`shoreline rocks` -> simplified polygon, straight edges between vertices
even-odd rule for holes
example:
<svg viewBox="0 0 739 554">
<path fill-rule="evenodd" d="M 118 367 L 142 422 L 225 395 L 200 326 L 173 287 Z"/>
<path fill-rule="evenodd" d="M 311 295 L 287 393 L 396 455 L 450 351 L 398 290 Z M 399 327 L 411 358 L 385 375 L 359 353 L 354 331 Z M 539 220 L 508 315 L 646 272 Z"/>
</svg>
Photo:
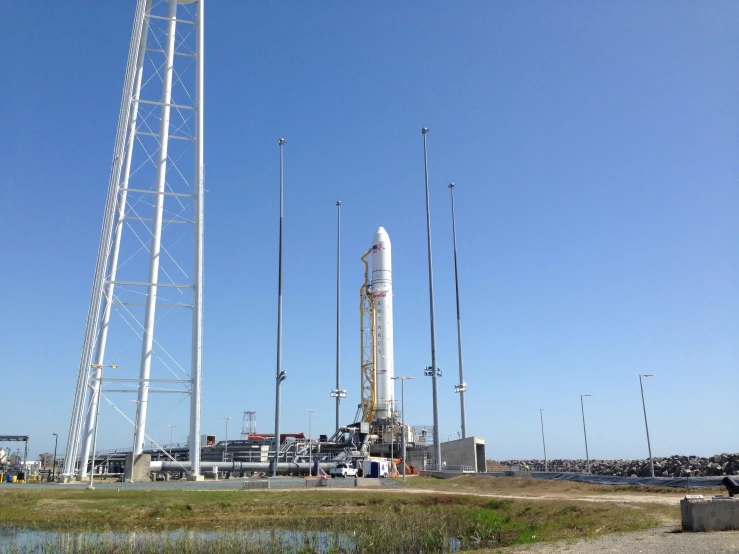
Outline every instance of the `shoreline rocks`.
<svg viewBox="0 0 739 554">
<path fill-rule="evenodd" d="M 667 457 L 654 457 L 654 463 L 655 477 L 691 477 L 739 475 L 739 454 L 723 453 L 708 457 L 674 455 Z M 650 466 L 648 458 L 638 460 L 590 460 L 591 473 L 601 475 L 608 475 L 632 477 L 650 477 Z M 550 472 L 587 472 L 587 464 L 585 460 L 548 459 L 548 467 Z M 523 468 L 527 466 L 534 471 L 544 471 L 544 460 L 506 460 L 499 463 L 505 466 L 512 466 L 517 465 Z"/>
</svg>

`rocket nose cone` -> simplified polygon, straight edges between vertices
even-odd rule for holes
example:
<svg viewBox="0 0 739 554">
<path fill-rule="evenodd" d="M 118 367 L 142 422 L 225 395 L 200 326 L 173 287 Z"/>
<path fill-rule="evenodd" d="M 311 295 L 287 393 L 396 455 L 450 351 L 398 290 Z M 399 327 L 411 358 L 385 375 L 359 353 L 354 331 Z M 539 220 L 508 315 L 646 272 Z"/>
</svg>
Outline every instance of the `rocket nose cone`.
<svg viewBox="0 0 739 554">
<path fill-rule="evenodd" d="M 379 242 L 389 242 L 389 236 L 385 228 L 381 226 L 376 232 L 373 239 L 373 244 L 377 244 Z"/>
</svg>

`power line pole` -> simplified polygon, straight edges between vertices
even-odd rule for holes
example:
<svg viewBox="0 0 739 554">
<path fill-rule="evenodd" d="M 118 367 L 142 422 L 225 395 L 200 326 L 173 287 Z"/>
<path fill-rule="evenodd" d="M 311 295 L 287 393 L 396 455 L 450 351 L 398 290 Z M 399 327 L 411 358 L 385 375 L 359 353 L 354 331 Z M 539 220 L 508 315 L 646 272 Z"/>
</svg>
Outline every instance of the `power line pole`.
<svg viewBox="0 0 739 554">
<path fill-rule="evenodd" d="M 644 415 L 646 432 L 647 436 L 649 456 L 650 460 L 650 467 L 651 477 L 654 478 L 655 477 L 654 466 L 651 448 L 647 418 L 646 408 L 643 389 L 642 377 L 650 378 L 654 376 L 651 374 L 640 374 L 639 376 L 641 393 Z"/>
<path fill-rule="evenodd" d="M 544 454 L 545 470 L 547 473 L 548 471 L 548 466 L 546 450 L 545 437 L 544 429 L 543 416 L 543 409 L 540 409 L 541 428 L 542 434 L 542 438 Z"/>
<path fill-rule="evenodd" d="M 590 394 L 581 394 L 581 407 L 583 423 L 583 427 L 585 443 L 586 453 L 586 458 L 587 472 L 590 473 L 590 467 L 588 447 L 586 428 L 585 420 L 584 409 L 583 397 L 590 397 Z"/>
</svg>

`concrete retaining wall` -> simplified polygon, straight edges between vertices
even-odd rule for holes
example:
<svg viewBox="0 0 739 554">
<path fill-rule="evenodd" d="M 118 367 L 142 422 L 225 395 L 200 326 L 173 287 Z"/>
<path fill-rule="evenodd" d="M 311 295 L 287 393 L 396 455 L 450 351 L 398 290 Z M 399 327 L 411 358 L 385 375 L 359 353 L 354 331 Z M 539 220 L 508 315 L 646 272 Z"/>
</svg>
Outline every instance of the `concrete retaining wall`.
<svg viewBox="0 0 739 554">
<path fill-rule="evenodd" d="M 681 502 L 682 528 L 688 531 L 710 531 L 739 530 L 739 501 L 728 497 L 717 497 L 710 499 L 706 499 L 701 495 L 688 495 Z"/>
<path fill-rule="evenodd" d="M 355 478 L 354 483 L 356 487 L 368 488 L 375 487 L 380 487 L 381 483 L 380 479 L 372 478 Z"/>
<path fill-rule="evenodd" d="M 467 473 L 460 472 L 456 472 L 448 471 L 450 472 L 434 471 L 429 471 L 423 470 L 418 473 L 422 476 L 428 476 L 443 479 L 448 479 L 458 477 L 465 475 L 470 475 Z"/>
<path fill-rule="evenodd" d="M 329 480 L 320 478 L 305 478 L 305 485 L 307 488 L 316 487 L 329 487 Z"/>
<path fill-rule="evenodd" d="M 441 462 L 445 462 L 447 466 L 468 466 L 473 472 L 486 471 L 485 460 L 486 456 L 485 451 L 485 440 L 478 437 L 467 437 L 469 438 L 443 442 L 440 444 L 441 456 Z M 433 460 L 435 452 L 433 444 L 427 447 L 428 456 Z"/>
</svg>

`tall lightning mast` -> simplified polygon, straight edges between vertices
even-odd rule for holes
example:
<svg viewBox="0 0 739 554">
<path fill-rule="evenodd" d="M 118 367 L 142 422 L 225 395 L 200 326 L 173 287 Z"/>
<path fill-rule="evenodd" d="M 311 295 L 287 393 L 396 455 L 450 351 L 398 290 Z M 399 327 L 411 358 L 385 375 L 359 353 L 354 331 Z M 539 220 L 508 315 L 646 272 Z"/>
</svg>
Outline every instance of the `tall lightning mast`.
<svg viewBox="0 0 739 554">
<path fill-rule="evenodd" d="M 336 388 L 331 391 L 331 396 L 335 398 L 336 406 L 335 423 L 336 431 L 338 431 L 340 424 L 340 406 L 341 398 L 346 397 L 346 390 L 340 389 L 340 259 L 341 231 L 341 201 L 336 201 L 337 211 L 337 266 L 336 289 Z"/>
<path fill-rule="evenodd" d="M 101 398 L 113 404 L 107 394 L 120 393 L 135 398 L 136 414 L 131 421 L 135 455 L 141 452 L 147 439 L 147 414 L 157 403 L 149 399 L 152 392 L 190 394 L 190 454 L 193 475 L 200 475 L 200 390 L 202 359 L 202 310 L 204 151 L 203 129 L 204 37 L 204 0 L 137 0 L 100 241 L 70 423 L 63 473 L 68 479 L 76 472 L 78 459 L 80 475 L 85 473 Z M 169 313 L 183 308 L 193 313 L 188 325 Z M 102 368 L 114 360 L 118 368 L 114 375 L 102 378 Z M 160 338 L 154 334 L 157 327 L 165 328 Z"/>
<path fill-rule="evenodd" d="M 464 380 L 463 365 L 462 342 L 459 289 L 458 269 L 457 258 L 456 223 L 454 204 L 454 183 L 450 183 L 449 186 L 451 193 L 452 224 L 453 236 L 454 262 L 455 272 L 455 284 L 457 316 L 458 352 L 459 376 L 459 384 L 455 386 L 455 393 L 460 394 L 461 422 L 461 439 L 466 438 L 466 425 L 465 402 L 464 396 L 466 389 L 466 384 Z"/>
<path fill-rule="evenodd" d="M 426 203 L 427 240 L 428 260 L 429 288 L 430 320 L 431 366 L 426 369 L 426 375 L 432 376 L 432 392 L 434 428 L 433 432 L 434 448 L 434 458 L 437 469 L 442 465 L 439 423 L 438 394 L 438 388 L 437 379 L 440 374 L 440 371 L 436 363 L 436 345 L 433 270 L 432 254 L 429 186 L 426 133 L 430 130 L 424 126 L 421 130 L 423 136 Z"/>
</svg>

